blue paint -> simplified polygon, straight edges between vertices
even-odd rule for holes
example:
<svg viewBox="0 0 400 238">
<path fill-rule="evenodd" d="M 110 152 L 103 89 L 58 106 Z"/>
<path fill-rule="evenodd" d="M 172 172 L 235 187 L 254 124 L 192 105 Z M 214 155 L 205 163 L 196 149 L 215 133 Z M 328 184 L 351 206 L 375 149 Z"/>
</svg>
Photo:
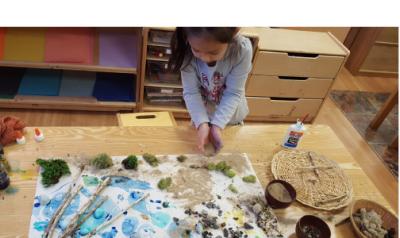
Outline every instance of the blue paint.
<svg viewBox="0 0 400 238">
<path fill-rule="evenodd" d="M 84 196 L 89 197 L 92 195 L 90 191 L 86 188 L 83 188 L 82 187 L 81 192 Z"/>
<path fill-rule="evenodd" d="M 128 211 L 123 212 L 124 215 L 127 215 L 128 213 Z"/>
<path fill-rule="evenodd" d="M 161 200 L 156 200 L 156 203 L 161 203 Z"/>
<path fill-rule="evenodd" d="M 96 209 L 96 210 L 93 215 L 95 219 L 99 219 L 103 217 L 104 217 L 105 213 L 104 209 L 100 207 L 101 208 Z"/>
<path fill-rule="evenodd" d="M 171 220 L 171 216 L 166 213 L 162 212 L 156 212 L 150 215 L 153 224 L 161 228 L 163 228 L 169 224 Z"/>
<path fill-rule="evenodd" d="M 112 227 L 111 231 L 102 233 L 101 236 L 103 238 L 112 238 L 116 237 L 116 236 L 118 232 L 116 228 L 114 227 Z"/>
<path fill-rule="evenodd" d="M 48 221 L 38 221 L 34 223 L 33 226 L 35 230 L 40 231 L 40 232 L 45 230 L 46 229 L 48 225 Z"/>
<path fill-rule="evenodd" d="M 41 209 L 40 208 L 41 203 L 40 202 L 40 196 L 35 196 L 34 201 L 34 205 L 32 209 L 32 215 L 36 217 L 38 217 Z"/>
<path fill-rule="evenodd" d="M 57 228 L 58 226 L 61 230 L 65 230 L 69 223 L 69 221 L 67 221 L 64 217 L 63 215 L 62 219 L 61 217 L 57 225 Z"/>
<path fill-rule="evenodd" d="M 152 203 L 155 201 L 151 200 L 149 201 Z"/>
<path fill-rule="evenodd" d="M 103 216 L 99 217 L 101 218 L 96 219 L 94 214 L 87 219 L 80 227 L 79 234 L 83 236 L 95 229 L 95 228 L 100 226 L 100 225 L 106 221 L 106 219 L 111 217 L 115 215 L 120 212 L 118 205 L 117 205 L 110 199 L 108 199 L 98 209 L 102 209 L 104 212 Z"/>
<path fill-rule="evenodd" d="M 155 238 L 157 237 L 156 232 L 152 226 L 148 224 L 142 224 L 138 229 L 136 233 L 138 235 L 133 237 L 144 238 Z"/>
<path fill-rule="evenodd" d="M 149 183 L 144 181 L 136 180 L 131 179 L 126 177 L 112 177 L 111 180 L 110 186 L 113 187 L 117 187 L 122 189 L 128 192 L 132 190 L 133 189 L 137 189 L 146 190 L 151 189 L 151 187 Z"/>
<path fill-rule="evenodd" d="M 128 217 L 123 221 L 122 226 L 122 230 L 123 234 L 129 237 L 135 232 L 138 226 L 138 220 L 134 217 Z"/>
<path fill-rule="evenodd" d="M 66 216 L 71 215 L 76 213 L 79 207 L 80 201 L 80 196 L 78 193 L 73 199 L 66 209 L 63 215 L 63 217 Z"/>
<path fill-rule="evenodd" d="M 61 204 L 64 198 L 64 193 L 58 193 L 47 203 L 43 210 L 43 215 L 48 218 L 50 218 L 52 217 L 54 213 Z"/>
<path fill-rule="evenodd" d="M 136 205 L 135 205 L 133 209 L 142 213 L 148 216 L 150 216 L 150 213 L 147 208 L 146 203 L 144 200 L 140 202 Z"/>
<path fill-rule="evenodd" d="M 123 201 L 124 200 L 124 196 L 122 194 L 118 194 L 117 198 L 119 199 L 117 200 Z"/>
</svg>

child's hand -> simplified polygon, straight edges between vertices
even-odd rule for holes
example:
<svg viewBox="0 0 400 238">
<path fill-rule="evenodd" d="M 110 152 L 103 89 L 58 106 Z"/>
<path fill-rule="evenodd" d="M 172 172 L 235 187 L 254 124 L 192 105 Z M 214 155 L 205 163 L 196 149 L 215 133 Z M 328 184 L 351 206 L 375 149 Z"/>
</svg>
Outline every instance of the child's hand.
<svg viewBox="0 0 400 238">
<path fill-rule="evenodd" d="M 223 148 L 222 133 L 222 129 L 215 125 L 212 125 L 211 127 L 210 136 L 210 140 L 213 145 L 215 149 L 216 154 L 217 153 Z"/>
<path fill-rule="evenodd" d="M 209 142 L 210 127 L 209 127 L 208 123 L 202 123 L 198 128 L 197 132 L 198 142 L 198 149 L 203 153 L 205 153 L 205 144 L 206 146 Z"/>
</svg>

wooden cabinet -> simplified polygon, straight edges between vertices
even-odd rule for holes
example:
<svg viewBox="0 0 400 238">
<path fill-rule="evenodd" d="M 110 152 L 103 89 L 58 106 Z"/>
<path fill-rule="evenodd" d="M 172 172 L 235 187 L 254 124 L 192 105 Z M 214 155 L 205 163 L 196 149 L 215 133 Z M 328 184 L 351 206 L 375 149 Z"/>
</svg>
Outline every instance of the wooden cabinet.
<svg viewBox="0 0 400 238">
<path fill-rule="evenodd" d="M 258 49 L 256 53 L 252 71 L 246 85 L 246 96 L 248 101 L 250 112 L 247 120 L 268 121 L 294 121 L 298 118 L 302 117 L 306 114 L 310 114 L 307 120 L 309 122 L 315 118 L 334 80 L 340 71 L 349 53 L 349 52 L 332 34 L 324 32 L 311 32 L 281 29 L 253 28 L 247 28 L 246 30 L 258 35 L 259 39 Z"/>
</svg>

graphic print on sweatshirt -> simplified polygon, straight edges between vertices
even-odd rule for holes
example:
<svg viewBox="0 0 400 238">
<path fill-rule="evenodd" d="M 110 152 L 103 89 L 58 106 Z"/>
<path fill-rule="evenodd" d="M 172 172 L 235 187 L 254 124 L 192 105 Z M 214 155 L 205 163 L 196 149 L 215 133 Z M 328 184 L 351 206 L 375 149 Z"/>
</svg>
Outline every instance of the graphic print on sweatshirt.
<svg viewBox="0 0 400 238">
<path fill-rule="evenodd" d="M 207 105 L 207 101 L 211 101 L 218 105 L 220 102 L 222 95 L 223 92 L 226 87 L 224 83 L 224 77 L 222 73 L 215 71 L 212 76 L 212 80 L 210 80 L 206 74 L 202 72 L 201 73 L 201 94 L 205 103 Z"/>
</svg>

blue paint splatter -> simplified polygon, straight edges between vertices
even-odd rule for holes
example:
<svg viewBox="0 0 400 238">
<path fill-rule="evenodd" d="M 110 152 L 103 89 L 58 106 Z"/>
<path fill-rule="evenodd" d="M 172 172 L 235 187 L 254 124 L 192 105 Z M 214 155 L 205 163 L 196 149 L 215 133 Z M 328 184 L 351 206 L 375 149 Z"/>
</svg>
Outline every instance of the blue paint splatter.
<svg viewBox="0 0 400 238">
<path fill-rule="evenodd" d="M 156 238 L 156 232 L 151 225 L 147 224 L 142 224 L 138 229 L 136 233 L 138 235 L 134 237 L 147 238 Z"/>
<path fill-rule="evenodd" d="M 163 228 L 170 223 L 171 219 L 170 215 L 169 215 L 166 213 L 161 212 L 157 212 L 150 215 L 151 217 L 152 223 L 157 226 L 161 228 Z"/>
<path fill-rule="evenodd" d="M 81 191 L 81 192 L 84 196 L 89 197 L 91 196 L 91 192 L 86 188 L 82 188 Z"/>
<path fill-rule="evenodd" d="M 80 196 L 78 193 L 71 202 L 69 206 L 66 209 L 63 215 L 63 216 L 67 216 L 70 215 L 75 214 L 79 207 L 80 201 Z"/>
<path fill-rule="evenodd" d="M 156 203 L 161 203 L 161 200 L 156 200 Z"/>
<path fill-rule="evenodd" d="M 47 203 L 43 210 L 43 215 L 48 218 L 50 218 L 52 217 L 54 213 L 61 204 L 64 198 L 64 193 L 58 193 Z"/>
<path fill-rule="evenodd" d="M 118 194 L 117 198 L 119 199 L 117 200 L 123 201 L 124 200 L 124 196 L 122 194 Z"/>
<path fill-rule="evenodd" d="M 146 190 L 151 188 L 150 184 L 147 182 L 138 180 L 134 180 L 126 177 L 112 177 L 111 180 L 110 186 L 113 187 L 117 187 L 122 189 L 128 192 L 133 189 L 137 189 Z"/>
<path fill-rule="evenodd" d="M 102 233 L 101 236 L 103 238 L 113 238 L 117 235 L 118 231 L 117 230 L 115 227 L 112 227 L 111 231 Z"/>
<path fill-rule="evenodd" d="M 128 211 L 123 212 L 124 215 L 127 215 L 128 213 Z"/>
<path fill-rule="evenodd" d="M 37 217 L 37 215 L 38 217 L 41 209 L 40 208 L 41 203 L 40 202 L 40 196 L 35 196 L 34 201 L 34 205 L 32 209 L 32 212 L 33 216 Z"/>
<path fill-rule="evenodd" d="M 122 226 L 122 230 L 123 234 L 129 237 L 134 233 L 138 226 L 138 220 L 134 217 L 128 217 L 123 221 Z"/>
<path fill-rule="evenodd" d="M 35 230 L 39 231 L 43 231 L 47 228 L 48 224 L 48 221 L 38 221 L 34 223 L 33 226 Z"/>
<path fill-rule="evenodd" d="M 104 209 L 100 207 L 101 208 L 96 209 L 96 210 L 93 215 L 95 219 L 99 219 L 103 217 L 105 214 L 105 213 Z"/>
</svg>

